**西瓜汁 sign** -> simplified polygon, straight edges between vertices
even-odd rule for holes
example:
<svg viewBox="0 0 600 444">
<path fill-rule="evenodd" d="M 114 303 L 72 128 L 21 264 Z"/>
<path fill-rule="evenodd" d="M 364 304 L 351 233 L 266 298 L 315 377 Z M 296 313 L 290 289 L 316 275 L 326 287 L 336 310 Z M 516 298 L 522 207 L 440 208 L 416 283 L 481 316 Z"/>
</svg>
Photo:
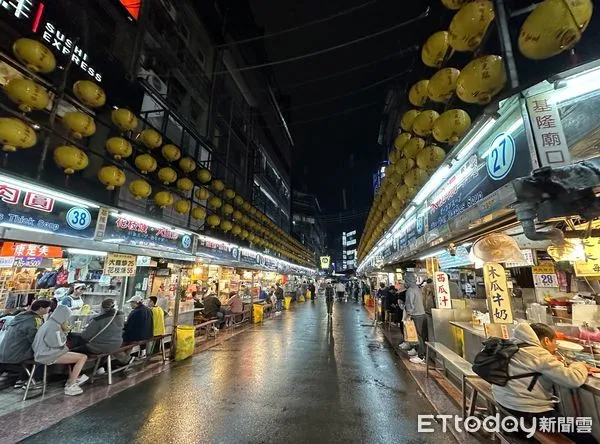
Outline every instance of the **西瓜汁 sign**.
<svg viewBox="0 0 600 444">
<path fill-rule="evenodd" d="M 448 276 L 445 272 L 435 272 L 433 277 L 434 283 L 435 291 L 437 302 L 437 308 L 444 309 L 450 309 L 452 308 Z"/>
<path fill-rule="evenodd" d="M 132 255 L 117 253 L 108 253 L 105 260 L 103 274 L 107 276 L 116 277 L 134 276 L 136 273 L 136 256 Z"/>
<path fill-rule="evenodd" d="M 512 308 L 507 284 L 506 273 L 504 269 L 499 263 L 488 262 L 484 264 L 483 270 L 485 286 L 487 296 L 490 315 L 490 321 L 493 323 L 498 323 L 513 324 Z"/>
<path fill-rule="evenodd" d="M 90 239 L 94 236 L 95 225 L 98 214 L 98 209 L 70 204 L 68 200 L 61 200 L 52 193 L 46 194 L 41 191 L 33 191 L 25 186 L 21 186 L 0 180 L 0 225 L 8 226 L 12 228 L 21 228 L 39 231 Z"/>
</svg>

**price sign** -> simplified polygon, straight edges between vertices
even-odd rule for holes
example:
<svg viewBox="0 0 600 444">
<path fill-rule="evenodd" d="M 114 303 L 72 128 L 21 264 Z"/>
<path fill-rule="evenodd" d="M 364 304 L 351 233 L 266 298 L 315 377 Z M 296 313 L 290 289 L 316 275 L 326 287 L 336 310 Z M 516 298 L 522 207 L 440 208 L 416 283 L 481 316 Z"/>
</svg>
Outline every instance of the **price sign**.
<svg viewBox="0 0 600 444">
<path fill-rule="evenodd" d="M 104 275 L 113 277 L 128 276 L 134 276 L 136 272 L 136 255 L 131 255 L 116 253 L 109 253 L 106 258 L 104 266 Z"/>
<path fill-rule="evenodd" d="M 494 180 L 501 180 L 509 174 L 516 158 L 516 147 L 514 139 L 511 135 L 504 133 L 499 133 L 492 143 L 487 159 L 487 170 L 490 177 Z"/>
<path fill-rule="evenodd" d="M 540 261 L 537 266 L 532 267 L 533 278 L 535 287 L 544 288 L 559 287 L 559 283 L 556 274 L 555 270 L 554 265 L 551 261 Z"/>
</svg>

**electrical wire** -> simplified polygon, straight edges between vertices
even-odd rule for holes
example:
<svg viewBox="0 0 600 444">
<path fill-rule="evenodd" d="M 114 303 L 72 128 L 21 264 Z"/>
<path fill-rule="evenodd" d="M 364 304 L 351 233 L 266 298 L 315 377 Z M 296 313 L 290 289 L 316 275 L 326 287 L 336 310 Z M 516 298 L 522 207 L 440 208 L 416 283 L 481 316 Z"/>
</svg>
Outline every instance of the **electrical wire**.
<svg viewBox="0 0 600 444">
<path fill-rule="evenodd" d="M 288 126 L 294 126 L 314 122 L 331 118 L 350 113 L 357 110 L 362 109 L 376 105 L 378 105 L 382 102 L 377 101 L 376 102 L 372 102 L 355 107 L 347 109 L 343 111 L 323 116 L 317 118 L 300 121 L 290 123 Z M 265 128 L 280 128 L 284 125 L 276 125 L 274 126 L 269 126 Z"/>
<path fill-rule="evenodd" d="M 271 38 L 277 36 L 289 33 L 308 27 L 323 23 L 342 16 L 353 13 L 359 10 L 372 5 L 378 1 L 376 0 L 371 0 L 354 7 L 335 13 L 331 15 L 289 28 L 257 36 L 217 45 L 214 47 L 219 48 L 230 47 L 254 41 Z"/>
<path fill-rule="evenodd" d="M 348 73 L 352 72 L 371 66 L 380 62 L 394 58 L 403 55 L 407 52 L 410 52 L 418 50 L 418 45 L 414 45 L 414 46 L 400 50 L 400 51 L 387 55 L 381 58 L 361 65 L 357 65 L 348 69 L 336 72 L 325 76 L 304 81 L 286 85 L 281 86 L 282 89 L 294 89 L 305 85 L 335 78 Z"/>
<path fill-rule="evenodd" d="M 426 10 L 418 16 L 406 21 L 393 26 L 347 42 L 298 56 L 291 57 L 276 61 L 247 66 L 230 70 L 215 72 L 214 75 L 220 75 L 229 74 L 232 72 L 242 72 L 261 68 L 269 66 L 274 66 L 304 59 L 327 53 L 365 41 L 390 32 L 420 20 L 428 16 L 430 11 L 429 5 Z"/>
<path fill-rule="evenodd" d="M 393 75 L 381 80 L 356 90 L 344 94 L 313 102 L 288 108 L 286 110 L 292 110 L 305 108 L 330 102 L 342 98 L 350 96 L 375 87 L 384 84 L 393 79 L 404 75 L 411 71 L 411 69 L 407 69 L 397 74 Z"/>
</svg>

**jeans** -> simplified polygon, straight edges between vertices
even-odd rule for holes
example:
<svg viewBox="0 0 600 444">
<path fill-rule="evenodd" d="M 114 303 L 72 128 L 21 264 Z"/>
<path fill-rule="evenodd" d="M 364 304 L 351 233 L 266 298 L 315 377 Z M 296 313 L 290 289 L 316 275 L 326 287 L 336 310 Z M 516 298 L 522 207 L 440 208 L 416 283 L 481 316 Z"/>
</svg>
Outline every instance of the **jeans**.
<svg viewBox="0 0 600 444">
<path fill-rule="evenodd" d="M 419 340 L 417 350 L 419 358 L 424 358 L 426 354 L 426 347 L 425 343 L 428 339 L 427 320 L 426 315 L 418 315 L 412 316 Z"/>
<path fill-rule="evenodd" d="M 328 314 L 332 314 L 333 300 L 334 299 L 328 298 L 326 300 L 327 308 L 327 312 Z"/>
<path fill-rule="evenodd" d="M 278 299 L 276 305 L 276 311 L 282 311 L 283 309 L 283 301 L 282 299 Z"/>
</svg>

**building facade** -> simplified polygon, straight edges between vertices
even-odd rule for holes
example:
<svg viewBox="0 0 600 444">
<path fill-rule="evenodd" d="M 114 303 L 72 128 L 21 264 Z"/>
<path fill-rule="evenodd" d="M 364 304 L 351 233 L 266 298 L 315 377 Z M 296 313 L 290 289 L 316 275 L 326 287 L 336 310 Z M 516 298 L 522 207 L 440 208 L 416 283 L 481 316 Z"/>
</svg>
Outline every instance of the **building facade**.
<svg viewBox="0 0 600 444">
<path fill-rule="evenodd" d="M 314 257 L 317 261 L 321 255 L 325 255 L 327 246 L 327 235 L 321 219 L 322 212 L 317 197 L 311 194 L 305 193 L 293 190 L 293 218 L 292 233 L 307 249 Z"/>
</svg>

